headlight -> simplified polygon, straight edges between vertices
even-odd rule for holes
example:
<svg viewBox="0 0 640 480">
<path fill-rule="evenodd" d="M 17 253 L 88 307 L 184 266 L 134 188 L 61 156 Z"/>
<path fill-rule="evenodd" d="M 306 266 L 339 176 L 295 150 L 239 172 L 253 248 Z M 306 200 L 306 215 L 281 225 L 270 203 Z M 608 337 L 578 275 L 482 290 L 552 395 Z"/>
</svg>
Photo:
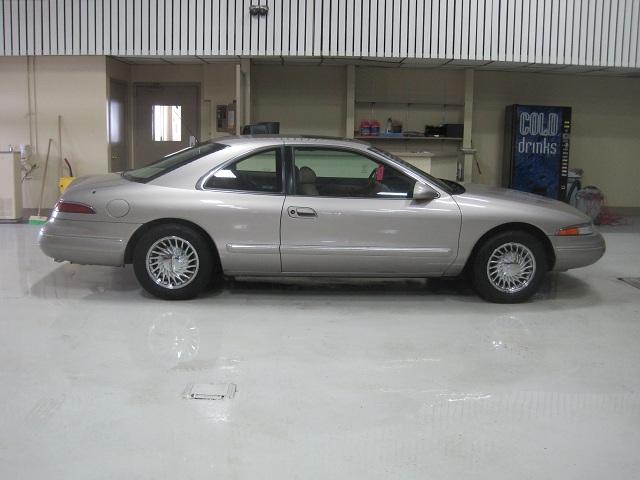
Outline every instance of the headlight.
<svg viewBox="0 0 640 480">
<path fill-rule="evenodd" d="M 558 230 L 557 235 L 562 236 L 571 236 L 588 235 L 594 233 L 594 229 L 591 223 L 576 225 L 562 228 Z"/>
</svg>

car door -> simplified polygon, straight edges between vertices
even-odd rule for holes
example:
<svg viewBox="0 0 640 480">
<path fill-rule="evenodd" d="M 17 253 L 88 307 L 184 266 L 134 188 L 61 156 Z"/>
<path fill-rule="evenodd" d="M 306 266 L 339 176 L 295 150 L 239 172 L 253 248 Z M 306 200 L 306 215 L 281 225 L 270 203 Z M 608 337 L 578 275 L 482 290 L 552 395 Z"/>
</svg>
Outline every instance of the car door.
<svg viewBox="0 0 640 480">
<path fill-rule="evenodd" d="M 208 221 L 215 238 L 225 273 L 235 275 L 252 275 L 277 274 L 281 273 L 280 252 L 280 221 L 284 200 L 282 146 L 258 149 L 217 168 L 202 180 L 202 188 L 200 194 L 200 201 L 205 207 L 209 217 Z"/>
<path fill-rule="evenodd" d="M 286 196 L 281 221 L 281 256 L 283 273 L 288 274 L 416 276 L 441 274 L 457 255 L 461 216 L 458 206 L 446 192 L 439 190 L 440 197 L 429 201 L 419 201 L 411 199 L 416 179 L 374 155 L 369 156 L 358 150 L 295 145 L 290 148 L 292 159 L 292 194 Z"/>
</svg>

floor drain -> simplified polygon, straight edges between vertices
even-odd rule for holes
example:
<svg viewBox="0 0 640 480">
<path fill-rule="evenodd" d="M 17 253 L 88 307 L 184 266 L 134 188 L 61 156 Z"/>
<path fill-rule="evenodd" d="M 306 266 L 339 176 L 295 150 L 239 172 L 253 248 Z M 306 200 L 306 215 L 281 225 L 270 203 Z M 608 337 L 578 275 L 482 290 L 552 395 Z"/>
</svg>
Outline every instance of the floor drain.
<svg viewBox="0 0 640 480">
<path fill-rule="evenodd" d="M 237 388 L 236 384 L 231 383 L 229 384 L 187 384 L 183 393 L 183 398 L 188 399 L 215 400 L 221 400 L 234 398 Z"/>
<path fill-rule="evenodd" d="M 640 277 L 620 277 L 617 279 L 629 285 L 638 289 L 640 289 Z"/>
</svg>

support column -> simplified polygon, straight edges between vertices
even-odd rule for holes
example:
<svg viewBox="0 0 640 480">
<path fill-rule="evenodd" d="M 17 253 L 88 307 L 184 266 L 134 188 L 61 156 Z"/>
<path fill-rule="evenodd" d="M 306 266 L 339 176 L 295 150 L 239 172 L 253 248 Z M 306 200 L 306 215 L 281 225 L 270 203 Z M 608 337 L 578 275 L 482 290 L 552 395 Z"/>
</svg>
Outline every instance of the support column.
<svg viewBox="0 0 640 480">
<path fill-rule="evenodd" d="M 241 59 L 239 64 L 236 64 L 235 79 L 236 113 L 236 134 L 241 135 L 242 126 L 249 124 L 251 121 L 251 102 L 250 95 L 251 87 L 250 64 L 250 59 Z"/>
<path fill-rule="evenodd" d="M 251 63 L 250 59 L 241 59 L 241 67 L 243 83 L 242 84 L 244 105 L 243 120 L 245 125 L 251 123 Z"/>
<path fill-rule="evenodd" d="M 354 138 L 355 120 L 355 90 L 356 78 L 355 65 L 351 64 L 347 65 L 346 88 L 346 122 L 345 126 L 346 130 L 345 134 L 345 138 Z"/>
<path fill-rule="evenodd" d="M 462 156 L 462 163 L 463 171 L 460 180 L 470 184 L 473 179 L 473 163 L 476 151 L 473 147 L 472 142 L 473 114 L 474 92 L 474 69 L 465 69 L 465 90 L 464 113 L 464 125 L 463 142 L 461 150 Z"/>
<path fill-rule="evenodd" d="M 242 91 L 242 73 L 240 64 L 236 64 L 235 69 L 235 96 L 236 100 L 235 125 L 235 130 L 236 135 L 240 135 L 243 122 L 243 115 L 244 101 Z"/>
</svg>

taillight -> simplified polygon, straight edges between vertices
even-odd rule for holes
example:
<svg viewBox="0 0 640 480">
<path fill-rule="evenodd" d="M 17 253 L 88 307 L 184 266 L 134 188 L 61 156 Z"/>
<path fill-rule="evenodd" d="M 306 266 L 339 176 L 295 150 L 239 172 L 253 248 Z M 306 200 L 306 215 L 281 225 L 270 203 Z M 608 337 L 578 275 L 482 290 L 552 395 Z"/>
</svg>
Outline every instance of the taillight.
<svg viewBox="0 0 640 480">
<path fill-rule="evenodd" d="M 96 214 L 95 210 L 91 207 L 87 205 L 79 203 L 66 201 L 58 201 L 55 206 L 54 210 L 59 212 L 66 213 L 89 214 Z"/>
</svg>

